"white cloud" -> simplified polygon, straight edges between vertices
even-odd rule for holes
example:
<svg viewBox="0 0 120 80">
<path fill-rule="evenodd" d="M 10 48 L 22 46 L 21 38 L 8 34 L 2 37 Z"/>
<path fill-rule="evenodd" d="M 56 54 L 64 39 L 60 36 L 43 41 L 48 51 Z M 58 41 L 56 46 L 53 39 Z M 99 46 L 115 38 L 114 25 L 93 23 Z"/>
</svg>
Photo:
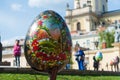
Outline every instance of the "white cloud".
<svg viewBox="0 0 120 80">
<path fill-rule="evenodd" d="M 52 1 L 48 0 L 29 0 L 28 3 L 29 6 L 32 7 L 43 7 L 48 6 L 54 4 L 60 4 L 66 1 L 69 1 L 67 0 L 50 0 Z"/>
<path fill-rule="evenodd" d="M 22 5 L 20 4 L 15 3 L 11 5 L 12 10 L 17 11 L 21 11 Z"/>
</svg>

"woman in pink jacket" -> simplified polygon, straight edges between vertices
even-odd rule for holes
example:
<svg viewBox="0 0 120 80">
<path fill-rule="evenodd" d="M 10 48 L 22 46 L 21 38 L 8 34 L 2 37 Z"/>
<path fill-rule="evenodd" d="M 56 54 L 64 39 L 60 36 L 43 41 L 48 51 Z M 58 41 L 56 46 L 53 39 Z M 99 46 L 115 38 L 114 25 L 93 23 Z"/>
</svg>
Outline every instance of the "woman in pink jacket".
<svg viewBox="0 0 120 80">
<path fill-rule="evenodd" d="M 18 40 L 17 39 L 13 49 L 15 58 L 16 66 L 20 67 L 20 62 L 21 50 L 21 46 L 19 44 L 20 41 Z"/>
</svg>

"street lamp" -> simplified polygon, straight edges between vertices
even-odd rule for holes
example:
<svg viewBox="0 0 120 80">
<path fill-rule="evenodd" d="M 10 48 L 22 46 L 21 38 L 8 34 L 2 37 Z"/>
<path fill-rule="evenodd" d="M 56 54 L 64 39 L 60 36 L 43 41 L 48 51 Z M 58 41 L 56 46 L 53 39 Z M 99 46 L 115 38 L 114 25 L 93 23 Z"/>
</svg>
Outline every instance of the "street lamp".
<svg viewBox="0 0 120 80">
<path fill-rule="evenodd" d="M 95 41 L 94 44 L 96 48 L 97 50 L 98 48 L 98 46 L 99 42 L 97 41 Z"/>
</svg>

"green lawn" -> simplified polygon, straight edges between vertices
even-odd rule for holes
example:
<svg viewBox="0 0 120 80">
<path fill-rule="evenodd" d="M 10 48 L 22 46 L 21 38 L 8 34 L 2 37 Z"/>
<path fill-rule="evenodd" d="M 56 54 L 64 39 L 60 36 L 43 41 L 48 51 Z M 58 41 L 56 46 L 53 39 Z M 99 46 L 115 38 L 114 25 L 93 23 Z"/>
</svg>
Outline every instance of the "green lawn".
<svg viewBox="0 0 120 80">
<path fill-rule="evenodd" d="M 48 75 L 38 75 L 24 74 L 12 74 L 4 73 L 6 74 L 1 73 L 0 76 L 0 80 L 48 80 Z M 65 75 L 58 75 L 57 78 L 57 80 L 120 80 L 120 77 L 118 76 L 79 76 Z"/>
</svg>

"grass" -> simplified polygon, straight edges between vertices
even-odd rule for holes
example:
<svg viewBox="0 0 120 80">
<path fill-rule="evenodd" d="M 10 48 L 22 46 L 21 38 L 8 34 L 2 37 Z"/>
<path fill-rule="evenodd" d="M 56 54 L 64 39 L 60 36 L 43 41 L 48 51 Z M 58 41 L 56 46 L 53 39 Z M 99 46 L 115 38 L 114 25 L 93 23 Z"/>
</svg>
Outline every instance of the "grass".
<svg viewBox="0 0 120 80">
<path fill-rule="evenodd" d="M 38 75 L 24 74 L 17 74 L 5 73 L 1 73 L 0 76 L 0 80 L 49 80 L 48 77 L 49 79 L 48 75 Z M 71 75 L 58 75 L 57 78 L 57 80 L 120 80 L 120 77 L 118 76 L 81 76 L 77 75 L 79 76 L 75 75 L 77 76 L 73 75 L 75 76 Z"/>
</svg>

